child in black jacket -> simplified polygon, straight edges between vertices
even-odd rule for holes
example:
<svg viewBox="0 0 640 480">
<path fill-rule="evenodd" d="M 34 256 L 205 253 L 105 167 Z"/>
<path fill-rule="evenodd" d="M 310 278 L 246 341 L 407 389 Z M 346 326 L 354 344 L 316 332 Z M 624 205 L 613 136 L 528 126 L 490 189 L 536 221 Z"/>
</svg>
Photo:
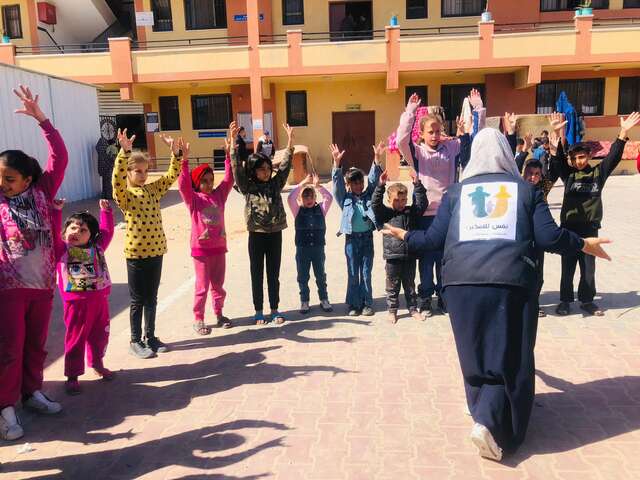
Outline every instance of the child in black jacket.
<svg viewBox="0 0 640 480">
<path fill-rule="evenodd" d="M 397 322 L 397 312 L 399 304 L 399 296 L 401 285 L 404 289 L 408 309 L 412 317 L 418 320 L 424 320 L 417 307 L 417 295 L 415 286 L 416 258 L 409 254 L 407 245 L 402 241 L 386 235 L 383 239 L 383 257 L 386 261 L 385 269 L 386 275 L 386 291 L 389 321 L 394 324 Z M 386 170 L 381 176 L 372 198 L 372 209 L 379 224 L 387 223 L 393 226 L 408 230 L 414 230 L 418 228 L 419 221 L 428 205 L 426 189 L 412 171 L 412 177 L 414 188 L 414 204 L 407 207 L 408 190 L 406 186 L 400 183 L 395 183 L 388 188 L 387 197 L 391 207 L 385 206 L 383 200 L 387 178 Z"/>
</svg>

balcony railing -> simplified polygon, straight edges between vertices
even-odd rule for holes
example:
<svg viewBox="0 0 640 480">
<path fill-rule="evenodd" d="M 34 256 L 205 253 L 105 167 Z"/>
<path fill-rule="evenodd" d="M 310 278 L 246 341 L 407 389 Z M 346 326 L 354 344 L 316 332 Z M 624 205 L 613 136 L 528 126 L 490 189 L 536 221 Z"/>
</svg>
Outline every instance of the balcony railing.
<svg viewBox="0 0 640 480">
<path fill-rule="evenodd" d="M 204 38 L 182 39 L 143 41 L 132 41 L 132 50 L 164 49 L 169 48 L 194 47 L 215 46 L 230 46 L 247 45 L 248 41 L 248 36 L 232 36 L 230 37 L 216 37 Z"/>
<path fill-rule="evenodd" d="M 271 35 L 260 35 L 259 39 L 261 44 L 278 44 L 287 43 L 287 34 L 273 34 Z"/>
<path fill-rule="evenodd" d="M 475 25 L 470 25 L 468 26 L 436 27 L 416 28 L 403 28 L 400 33 L 400 37 L 417 37 L 430 36 L 453 35 L 462 35 L 471 34 L 478 35 L 478 27 Z"/>
<path fill-rule="evenodd" d="M 16 54 L 20 55 L 67 54 L 90 53 L 94 53 L 109 52 L 109 43 L 90 43 L 88 44 L 74 44 L 52 45 L 28 46 L 20 46 L 16 47 Z"/>
<path fill-rule="evenodd" d="M 518 32 L 547 31 L 554 30 L 552 31 L 574 30 L 575 28 L 574 24 L 566 22 L 558 23 L 532 23 L 525 22 L 521 23 L 501 24 L 495 26 L 494 31 L 497 33 L 516 33 Z"/>
<path fill-rule="evenodd" d="M 343 31 L 321 32 L 302 32 L 302 40 L 305 41 L 324 42 L 329 41 L 359 41 L 385 38 L 385 30 L 361 30 L 357 31 Z"/>
</svg>

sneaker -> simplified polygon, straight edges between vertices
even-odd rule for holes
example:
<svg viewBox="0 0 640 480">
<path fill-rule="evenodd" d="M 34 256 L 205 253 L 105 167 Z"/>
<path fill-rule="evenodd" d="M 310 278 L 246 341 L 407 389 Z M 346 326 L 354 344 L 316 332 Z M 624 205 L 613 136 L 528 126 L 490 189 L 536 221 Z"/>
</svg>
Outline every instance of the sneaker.
<svg viewBox="0 0 640 480">
<path fill-rule="evenodd" d="M 498 461 L 502 460 L 502 449 L 498 446 L 489 430 L 485 426 L 478 423 L 475 423 L 472 429 L 470 437 L 472 442 L 476 447 L 480 456 L 493 460 Z"/>
<path fill-rule="evenodd" d="M 375 313 L 372 307 L 368 306 L 365 306 L 362 311 L 362 315 L 365 316 L 373 316 Z"/>
<path fill-rule="evenodd" d="M 562 302 L 557 306 L 556 310 L 556 314 L 562 316 L 566 316 L 570 314 L 570 304 L 567 302 Z"/>
<path fill-rule="evenodd" d="M 391 324 L 396 324 L 398 320 L 397 316 L 397 312 L 393 311 L 389 311 L 388 314 L 388 319 Z"/>
<path fill-rule="evenodd" d="M 420 321 L 424 321 L 425 319 L 423 315 L 421 313 L 414 309 L 415 310 L 410 310 L 410 316 L 415 320 Z"/>
<path fill-rule="evenodd" d="M 434 314 L 432 306 L 430 302 L 425 305 L 425 306 L 420 312 L 424 320 L 433 317 Z"/>
<path fill-rule="evenodd" d="M 301 302 L 301 304 L 299 312 L 302 314 L 304 314 L 309 313 L 310 309 L 308 300 L 304 302 Z"/>
<path fill-rule="evenodd" d="M 76 376 L 75 378 L 69 378 L 65 383 L 65 390 L 68 395 L 73 395 L 71 396 L 77 395 L 81 393 L 81 388 L 78 380 Z"/>
<path fill-rule="evenodd" d="M 590 303 L 585 303 L 581 304 L 580 308 L 588 314 L 594 316 L 604 316 L 604 312 L 598 307 L 598 305 L 592 302 L 588 302 Z"/>
<path fill-rule="evenodd" d="M 27 408 L 42 414 L 57 414 L 63 409 L 60 403 L 53 401 L 46 396 L 41 391 L 37 390 L 27 398 L 23 398 L 23 406 Z"/>
<path fill-rule="evenodd" d="M 156 356 L 152 349 L 148 347 L 142 341 L 130 342 L 130 353 L 138 358 L 142 359 L 146 359 L 151 358 Z"/>
<path fill-rule="evenodd" d="M 102 380 L 107 381 L 111 381 L 115 378 L 115 373 L 104 367 L 95 367 L 94 371 Z"/>
<path fill-rule="evenodd" d="M 348 314 L 348 316 L 353 316 L 351 317 L 359 316 L 361 312 L 357 309 L 354 307 L 349 307 Z"/>
<path fill-rule="evenodd" d="M 0 411 L 0 438 L 11 441 L 21 438 L 24 434 L 23 428 L 21 427 L 19 419 L 16 414 L 14 406 L 8 406 Z"/>
<path fill-rule="evenodd" d="M 546 317 L 547 314 L 546 313 L 542 308 L 539 308 L 538 311 L 538 316 L 539 318 L 543 318 Z"/>
<path fill-rule="evenodd" d="M 146 339 L 146 343 L 149 348 L 155 353 L 165 353 L 170 350 L 169 346 L 161 341 L 158 337 L 153 337 Z"/>
<path fill-rule="evenodd" d="M 320 304 L 321 308 L 324 312 L 332 312 L 333 310 L 333 308 L 329 301 L 326 299 L 322 300 L 321 300 Z"/>
<path fill-rule="evenodd" d="M 444 301 L 441 296 L 438 296 L 437 299 L 437 307 L 440 311 L 443 314 L 447 314 L 448 312 Z"/>
</svg>

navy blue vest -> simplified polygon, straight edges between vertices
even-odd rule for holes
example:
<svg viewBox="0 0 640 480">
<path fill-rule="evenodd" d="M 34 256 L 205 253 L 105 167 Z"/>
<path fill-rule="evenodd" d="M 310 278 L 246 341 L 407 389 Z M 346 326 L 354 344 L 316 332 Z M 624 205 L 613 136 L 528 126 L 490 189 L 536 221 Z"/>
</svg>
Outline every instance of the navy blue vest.
<svg viewBox="0 0 640 480">
<path fill-rule="evenodd" d="M 320 205 L 316 205 L 310 208 L 300 207 L 299 211 L 295 219 L 295 242 L 296 246 L 325 246 L 325 241 L 326 225 L 324 216 Z"/>
<path fill-rule="evenodd" d="M 535 188 L 522 180 L 505 174 L 478 175 L 448 188 L 448 192 L 451 217 L 442 262 L 442 275 L 443 285 L 483 284 L 507 285 L 528 288 L 536 284 L 533 218 Z"/>
</svg>

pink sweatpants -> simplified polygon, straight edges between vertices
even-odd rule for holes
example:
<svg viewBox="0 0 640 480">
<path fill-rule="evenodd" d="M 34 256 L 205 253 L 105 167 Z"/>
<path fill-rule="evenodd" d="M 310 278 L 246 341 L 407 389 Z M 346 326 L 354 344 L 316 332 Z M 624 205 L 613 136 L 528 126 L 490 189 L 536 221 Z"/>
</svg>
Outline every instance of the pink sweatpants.
<svg viewBox="0 0 640 480">
<path fill-rule="evenodd" d="M 0 408 L 15 405 L 19 399 L 21 394 L 30 394 L 42 388 L 44 365 L 47 353 L 45 347 L 51 315 L 53 295 L 53 290 L 19 289 L 0 291 Z"/>
<path fill-rule="evenodd" d="M 86 299 L 78 299 L 64 302 L 64 322 L 66 327 L 65 340 L 65 377 L 76 377 L 85 373 L 85 351 L 88 365 L 93 368 L 99 368 L 103 366 L 102 360 L 105 354 L 109 337 L 109 310 L 108 297 L 97 292 L 94 297 Z"/>
<path fill-rule="evenodd" d="M 204 257 L 193 257 L 196 280 L 193 311 L 196 321 L 204 320 L 204 314 L 207 294 L 210 287 L 214 313 L 221 316 L 226 293 L 223 287 L 225 275 L 225 253 L 213 255 Z"/>
</svg>

